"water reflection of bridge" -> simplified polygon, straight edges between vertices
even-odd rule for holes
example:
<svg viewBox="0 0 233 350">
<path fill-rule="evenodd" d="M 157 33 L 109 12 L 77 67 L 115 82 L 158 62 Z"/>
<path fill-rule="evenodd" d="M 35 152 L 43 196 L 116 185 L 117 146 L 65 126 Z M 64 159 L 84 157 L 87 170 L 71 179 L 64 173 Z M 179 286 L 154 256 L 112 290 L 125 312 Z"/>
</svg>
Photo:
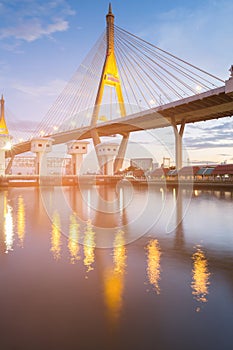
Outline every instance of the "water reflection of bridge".
<svg viewBox="0 0 233 350">
<path fill-rule="evenodd" d="M 101 187 L 95 190 L 91 187 L 87 188 L 82 192 L 76 189 L 65 187 L 64 192 L 57 188 L 45 188 L 41 193 L 39 189 L 27 189 L 22 194 L 20 189 L 0 192 L 0 202 L 1 210 L 5 217 L 1 219 L 1 252 L 11 251 L 17 235 L 20 246 L 24 246 L 25 235 L 27 228 L 27 222 L 32 211 L 37 213 L 34 219 L 34 224 L 39 226 L 41 231 L 47 231 L 49 226 L 54 225 L 60 232 L 59 240 L 64 236 L 72 238 L 72 235 L 77 233 L 79 238 L 78 243 L 82 246 L 85 242 L 85 232 L 93 231 L 95 236 L 93 241 L 94 248 L 113 247 L 118 232 L 123 230 L 125 244 L 132 242 L 138 239 L 147 240 L 156 227 L 157 222 L 154 221 L 154 227 L 150 222 L 143 234 L 137 234 L 135 223 L 129 218 L 132 214 L 129 203 L 132 199 L 134 202 L 134 206 L 137 206 L 137 196 L 142 194 L 145 189 L 138 189 L 135 194 L 131 193 L 132 188 L 123 186 L 117 193 L 115 188 L 105 188 Z M 167 230 L 167 234 L 163 235 L 159 228 L 156 236 L 168 250 L 175 248 L 184 256 L 189 257 L 193 249 L 193 246 L 188 246 L 185 238 L 185 229 L 184 225 L 185 215 L 185 210 L 187 210 L 187 200 L 186 191 L 181 192 L 173 188 L 173 204 L 165 207 L 161 206 L 156 207 L 156 202 L 153 211 L 155 215 L 160 215 L 161 208 L 164 212 L 165 216 L 170 212 L 170 222 L 163 228 Z M 162 189 L 153 188 L 153 200 L 155 201 L 160 199 L 162 203 L 166 201 L 166 196 L 171 196 L 171 192 L 166 192 Z M 219 200 L 231 200 L 231 192 L 225 192 L 216 191 L 212 192 Z M 221 265 L 221 258 L 224 262 L 224 253 L 222 259 L 220 252 L 218 257 L 213 257 L 213 262 Z M 193 200 L 203 191 L 193 191 L 192 195 Z M 98 237 L 103 229 L 107 229 L 100 240 Z M 161 227 L 165 222 L 159 216 L 158 220 L 161 220 Z M 211 250 L 208 257 L 211 261 Z M 135 216 L 141 212 L 135 212 Z M 132 234 L 135 229 L 135 236 Z M 31 190 L 35 194 L 32 196 Z M 31 203 L 29 208 L 27 203 Z M 107 233 L 110 237 L 106 238 Z M 142 226 L 137 229 L 141 230 Z M 150 206 L 150 198 L 148 202 Z"/>
<path fill-rule="evenodd" d="M 67 259 L 73 265 L 83 265 L 83 278 L 92 278 L 92 274 L 95 269 L 102 283 L 103 294 L 108 318 L 111 322 L 112 327 L 115 327 L 121 314 L 124 303 L 125 286 L 127 275 L 138 267 L 132 265 L 132 261 L 128 260 L 132 247 L 140 256 L 139 262 L 143 262 L 145 276 L 147 283 L 145 288 L 159 294 L 164 292 L 161 286 L 163 279 L 163 255 L 171 256 L 180 263 L 190 267 L 190 292 L 200 305 L 208 301 L 209 286 L 211 282 L 210 272 L 217 269 L 222 269 L 231 282 L 231 265 L 233 256 L 226 257 L 224 253 L 219 252 L 218 256 L 207 247 L 195 246 L 187 244 L 185 234 L 186 230 L 182 222 L 185 203 L 185 193 L 173 191 L 173 201 L 175 211 L 171 220 L 175 219 L 176 226 L 170 233 L 165 235 L 152 229 L 149 233 L 139 239 L 131 245 L 127 244 L 130 235 L 129 218 L 127 214 L 127 208 L 123 208 L 132 194 L 129 188 L 123 188 L 117 193 L 114 188 L 93 192 L 93 187 L 85 189 L 84 195 L 79 191 L 68 188 L 62 193 L 53 188 L 49 188 L 41 195 L 38 189 L 27 189 L 22 193 L 17 189 L 13 191 L 0 192 L 0 208 L 5 215 L 5 219 L 0 222 L 0 237 L 1 259 L 6 255 L 11 260 L 11 255 L 29 244 L 28 239 L 33 234 L 31 222 L 29 229 L 28 220 L 36 210 L 38 223 L 35 219 L 34 225 L 38 226 L 40 221 L 40 235 L 50 236 L 48 243 L 51 255 L 56 261 L 63 261 Z M 107 249 L 103 249 L 98 245 L 104 241 L 98 239 L 98 228 L 108 227 L 112 245 Z M 167 194 L 162 191 L 158 191 L 159 197 L 153 197 L 165 200 Z M 55 204 L 62 201 L 62 213 Z M 64 204 L 66 200 L 68 208 L 64 213 Z M 125 215 L 124 220 L 120 219 L 121 215 Z M 32 197 L 32 191 L 37 193 Z M 192 193 L 194 197 L 199 194 Z"/>
</svg>

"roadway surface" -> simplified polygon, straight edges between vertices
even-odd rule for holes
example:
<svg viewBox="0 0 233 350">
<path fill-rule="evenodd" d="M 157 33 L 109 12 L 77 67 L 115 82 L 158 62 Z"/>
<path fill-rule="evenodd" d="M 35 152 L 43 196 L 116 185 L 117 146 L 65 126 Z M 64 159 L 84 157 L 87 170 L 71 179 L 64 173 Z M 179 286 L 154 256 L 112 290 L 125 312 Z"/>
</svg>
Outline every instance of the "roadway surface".
<svg viewBox="0 0 233 350">
<path fill-rule="evenodd" d="M 192 123 L 226 117 L 231 117 L 233 114 L 233 77 L 226 81 L 225 85 L 196 95 L 163 105 L 135 114 L 130 115 L 123 118 L 119 118 L 98 124 L 94 127 L 100 136 L 110 136 L 116 134 L 123 134 L 129 132 L 167 127 L 173 125 L 179 125 L 183 123 Z M 93 127 L 89 126 L 68 131 L 45 136 L 53 138 L 53 143 L 54 145 L 66 143 L 71 140 L 78 140 L 90 139 Z M 8 157 L 30 151 L 30 141 L 25 142 L 14 145 L 12 151 L 6 152 L 6 157 Z"/>
</svg>

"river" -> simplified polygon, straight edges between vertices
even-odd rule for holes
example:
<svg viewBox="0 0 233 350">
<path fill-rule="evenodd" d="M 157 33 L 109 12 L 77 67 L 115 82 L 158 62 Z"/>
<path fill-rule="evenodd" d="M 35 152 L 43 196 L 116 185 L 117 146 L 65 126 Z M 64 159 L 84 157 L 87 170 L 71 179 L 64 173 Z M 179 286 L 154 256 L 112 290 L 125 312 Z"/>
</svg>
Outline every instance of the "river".
<svg viewBox="0 0 233 350">
<path fill-rule="evenodd" d="M 232 350 L 233 340 L 233 191 L 200 191 L 189 189 L 179 190 L 153 186 L 134 186 L 122 182 L 115 187 L 83 187 L 79 189 L 70 187 L 12 188 L 0 191 L 0 206 L 1 210 L 0 227 L 0 342 L 2 350 L 15 349 L 85 349 L 119 349 L 162 350 L 179 349 Z"/>
</svg>

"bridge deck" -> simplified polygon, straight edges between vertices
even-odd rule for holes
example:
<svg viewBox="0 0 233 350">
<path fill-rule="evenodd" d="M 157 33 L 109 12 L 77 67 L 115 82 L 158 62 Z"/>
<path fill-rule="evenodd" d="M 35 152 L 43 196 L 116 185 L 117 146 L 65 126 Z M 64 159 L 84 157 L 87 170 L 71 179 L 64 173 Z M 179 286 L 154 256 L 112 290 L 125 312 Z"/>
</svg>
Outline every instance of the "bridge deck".
<svg viewBox="0 0 233 350">
<path fill-rule="evenodd" d="M 170 126 L 173 124 L 179 125 L 183 122 L 188 123 L 192 123 L 232 116 L 233 114 L 233 78 L 228 80 L 224 86 L 202 93 L 151 109 L 135 114 L 98 124 L 96 128 L 100 136 L 110 136 L 114 134 L 123 134 L 127 132 L 160 128 Z M 76 139 L 87 139 L 91 138 L 91 134 L 92 126 L 81 128 L 46 136 L 48 137 L 52 137 L 54 140 L 53 144 L 61 144 Z M 12 152 L 7 152 L 6 157 L 10 157 L 12 153 L 15 155 L 30 151 L 30 140 L 13 146 Z"/>
</svg>

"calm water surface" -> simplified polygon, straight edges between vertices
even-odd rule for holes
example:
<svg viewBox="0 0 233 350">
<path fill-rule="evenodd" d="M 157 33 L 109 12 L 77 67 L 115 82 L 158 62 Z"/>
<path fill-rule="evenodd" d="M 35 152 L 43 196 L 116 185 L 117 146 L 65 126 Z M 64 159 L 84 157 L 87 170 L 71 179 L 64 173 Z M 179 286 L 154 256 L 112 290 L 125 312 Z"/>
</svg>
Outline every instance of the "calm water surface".
<svg viewBox="0 0 233 350">
<path fill-rule="evenodd" d="M 180 349 L 233 350 L 233 192 L 207 191 L 178 191 L 154 187 L 134 187 L 122 184 L 117 187 L 85 187 L 78 189 L 70 187 L 14 188 L 0 192 L 0 311 L 0 350 L 17 349 L 156 349 L 161 350 Z"/>
</svg>

